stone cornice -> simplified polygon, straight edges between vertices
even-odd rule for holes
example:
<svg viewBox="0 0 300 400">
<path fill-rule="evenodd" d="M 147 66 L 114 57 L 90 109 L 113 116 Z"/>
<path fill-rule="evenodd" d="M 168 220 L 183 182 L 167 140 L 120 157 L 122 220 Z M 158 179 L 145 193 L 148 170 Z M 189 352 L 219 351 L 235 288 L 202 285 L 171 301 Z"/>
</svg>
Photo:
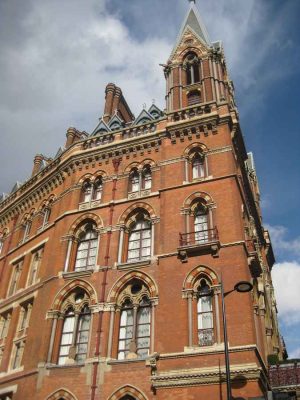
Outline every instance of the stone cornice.
<svg viewBox="0 0 300 400">
<path fill-rule="evenodd" d="M 161 372 L 151 376 L 151 381 L 154 388 L 182 387 L 187 386 L 196 386 L 206 384 L 219 384 L 226 381 L 225 367 L 212 367 L 210 368 L 180 369 Z M 237 365 L 231 364 L 231 380 L 245 380 L 249 381 L 265 380 L 266 378 L 262 373 L 262 369 L 254 363 L 249 364 L 239 364 Z"/>
</svg>

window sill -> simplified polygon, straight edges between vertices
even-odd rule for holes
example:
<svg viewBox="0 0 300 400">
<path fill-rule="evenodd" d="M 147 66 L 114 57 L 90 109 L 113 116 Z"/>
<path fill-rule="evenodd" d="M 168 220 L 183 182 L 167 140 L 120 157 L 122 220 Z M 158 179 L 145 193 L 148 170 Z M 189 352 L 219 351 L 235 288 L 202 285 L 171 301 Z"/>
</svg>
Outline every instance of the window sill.
<svg viewBox="0 0 300 400">
<path fill-rule="evenodd" d="M 138 267 L 142 267 L 150 265 L 151 261 L 150 257 L 149 259 L 142 260 L 129 262 L 123 263 L 118 263 L 117 265 L 117 269 L 122 270 L 126 269 L 130 269 Z"/>
<path fill-rule="evenodd" d="M 119 360 L 117 359 L 110 359 L 107 363 L 110 365 L 116 365 L 120 364 L 133 363 L 144 362 L 149 358 L 151 358 L 148 356 L 146 357 L 145 357 L 130 359 Z"/>
<path fill-rule="evenodd" d="M 143 197 L 145 197 L 151 195 L 151 189 L 141 189 L 140 191 L 134 192 L 129 192 L 128 194 L 128 198 L 129 200 L 138 198 Z"/>
<path fill-rule="evenodd" d="M 217 351 L 224 351 L 224 343 L 214 343 L 213 345 L 207 346 L 196 346 L 198 345 L 192 346 L 188 346 L 184 347 L 184 353 L 190 354 L 199 353 L 211 353 Z"/>
<path fill-rule="evenodd" d="M 94 271 L 94 269 L 86 269 L 88 270 L 76 271 L 64 272 L 62 273 L 62 277 L 65 279 L 72 279 L 77 277 L 88 276 L 92 275 Z"/>
<path fill-rule="evenodd" d="M 61 365 L 55 364 L 49 364 L 51 363 L 46 364 L 46 369 L 55 369 L 72 368 L 81 368 L 86 365 L 84 364 L 86 363 L 77 363 L 75 362 L 73 363 Z"/>
<path fill-rule="evenodd" d="M 101 204 L 101 200 L 100 199 L 98 200 L 93 200 L 86 202 L 79 203 L 79 210 L 84 210 L 97 207 Z"/>
<path fill-rule="evenodd" d="M 24 366 L 20 366 L 20 367 L 13 369 L 7 369 L 9 370 L 5 373 L 4 373 L 5 375 L 3 376 L 8 375 L 21 372 L 24 370 Z"/>
</svg>

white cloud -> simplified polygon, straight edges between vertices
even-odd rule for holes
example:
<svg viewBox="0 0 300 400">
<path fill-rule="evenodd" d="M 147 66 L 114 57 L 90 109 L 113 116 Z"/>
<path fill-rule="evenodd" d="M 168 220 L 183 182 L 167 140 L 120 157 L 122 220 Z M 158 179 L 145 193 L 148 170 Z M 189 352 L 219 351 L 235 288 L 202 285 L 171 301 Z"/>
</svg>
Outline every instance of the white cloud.
<svg viewBox="0 0 300 400">
<path fill-rule="evenodd" d="M 293 262 L 284 262 L 275 264 L 272 270 L 273 285 L 274 285 L 277 302 L 279 317 L 286 325 L 293 325 L 300 322 L 300 263 L 295 261 Z"/>
<path fill-rule="evenodd" d="M 163 73 L 159 63 L 166 62 L 188 6 L 187 2 L 151 0 L 142 2 L 135 0 L 129 2 L 100 0 L 73 1 L 45 0 L 41 2 L 36 0 L 12 0 L 0 3 L 0 66 L 1 86 L 0 109 L 0 132 L 5 146 L 1 146 L 0 171 L 7 170 L 0 182 L 0 191 L 8 191 L 16 180 L 22 180 L 31 173 L 33 155 L 41 152 L 52 156 L 64 141 L 64 133 L 70 125 L 88 131 L 92 130 L 103 110 L 105 84 L 112 81 L 120 86 L 133 112 L 137 114 L 145 102 L 149 106 L 154 97 L 160 107 L 164 107 L 165 83 Z M 284 27 L 292 8 L 291 2 L 282 5 L 275 19 L 270 19 L 270 14 L 264 1 L 215 0 L 210 2 L 199 2 L 198 7 L 213 40 L 223 39 L 226 57 L 236 85 L 250 107 L 257 109 L 257 102 L 262 96 L 265 84 L 294 70 L 290 64 L 288 69 L 278 63 L 266 69 L 272 73 L 267 75 L 260 71 L 263 65 L 273 62 L 271 54 L 276 47 L 276 55 L 295 45 L 291 41 L 281 40 Z M 140 30 L 149 34 L 141 36 Z M 289 58 L 279 57 L 284 60 Z"/>
<path fill-rule="evenodd" d="M 272 243 L 275 249 L 282 252 L 289 252 L 289 256 L 290 255 L 300 256 L 300 237 L 297 237 L 293 239 L 288 239 L 288 230 L 286 227 L 279 225 L 274 226 L 268 225 L 266 225 L 266 226 L 270 233 L 271 237 Z"/>
<path fill-rule="evenodd" d="M 300 358 L 300 347 L 293 349 L 293 351 L 289 353 L 289 358 L 293 359 L 298 358 Z"/>
</svg>

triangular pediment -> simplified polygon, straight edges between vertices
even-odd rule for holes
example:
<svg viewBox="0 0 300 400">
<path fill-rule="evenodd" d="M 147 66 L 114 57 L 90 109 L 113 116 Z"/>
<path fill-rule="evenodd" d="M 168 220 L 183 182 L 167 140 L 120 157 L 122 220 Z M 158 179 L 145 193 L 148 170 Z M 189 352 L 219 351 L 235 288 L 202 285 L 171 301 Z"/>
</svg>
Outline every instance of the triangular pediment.
<svg viewBox="0 0 300 400">
<path fill-rule="evenodd" d="M 100 119 L 100 120 L 97 126 L 92 133 L 91 136 L 94 136 L 98 134 L 109 132 L 111 131 L 107 124 L 102 120 L 104 119 Z"/>
<path fill-rule="evenodd" d="M 108 124 L 109 127 L 111 131 L 121 129 L 125 126 L 123 125 L 125 125 L 123 120 L 116 114 L 111 118 L 111 119 Z"/>
<path fill-rule="evenodd" d="M 14 185 L 10 193 L 12 194 L 13 193 L 17 191 L 22 185 L 22 183 L 18 181 L 14 184 Z"/>
<path fill-rule="evenodd" d="M 151 114 L 144 109 L 143 109 L 139 115 L 134 122 L 133 126 L 134 125 L 137 125 L 144 124 L 153 120 L 154 119 Z"/>
<path fill-rule="evenodd" d="M 152 104 L 148 111 L 149 114 L 155 119 L 157 119 L 163 116 L 163 111 L 158 108 L 155 104 Z"/>
</svg>

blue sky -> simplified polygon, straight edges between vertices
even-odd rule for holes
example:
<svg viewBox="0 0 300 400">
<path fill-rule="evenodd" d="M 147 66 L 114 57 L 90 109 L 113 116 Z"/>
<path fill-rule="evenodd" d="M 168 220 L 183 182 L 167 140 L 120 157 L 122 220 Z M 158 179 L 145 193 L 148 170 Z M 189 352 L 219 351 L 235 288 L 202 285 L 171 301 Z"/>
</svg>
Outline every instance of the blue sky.
<svg viewBox="0 0 300 400">
<path fill-rule="evenodd" d="M 0 104 L 0 167 L 1 173 L 0 192 L 9 192 L 17 180 L 24 181 L 31 173 L 33 156 L 38 152 L 52 157 L 65 140 L 65 132 L 70 125 L 91 133 L 103 111 L 104 89 L 107 82 L 112 81 L 121 86 L 129 104 L 137 116 L 144 102 L 149 106 L 154 98 L 158 106 L 164 107 L 165 82 L 159 63 L 166 62 L 188 7 L 188 0 L 66 0 L 62 2 L 58 0 L 11 0 L 0 2 L 0 79 L 1 83 Z M 270 228 L 277 263 L 273 270 L 281 327 L 291 356 L 300 357 L 300 342 L 298 338 L 300 329 L 300 252 L 299 213 L 300 181 L 299 176 L 300 140 L 299 116 L 300 58 L 299 32 L 300 2 L 296 0 L 198 0 L 197 4 L 212 41 L 222 39 L 231 78 L 234 81 L 242 128 L 248 150 L 253 151 L 261 190 L 264 224 Z"/>
</svg>

